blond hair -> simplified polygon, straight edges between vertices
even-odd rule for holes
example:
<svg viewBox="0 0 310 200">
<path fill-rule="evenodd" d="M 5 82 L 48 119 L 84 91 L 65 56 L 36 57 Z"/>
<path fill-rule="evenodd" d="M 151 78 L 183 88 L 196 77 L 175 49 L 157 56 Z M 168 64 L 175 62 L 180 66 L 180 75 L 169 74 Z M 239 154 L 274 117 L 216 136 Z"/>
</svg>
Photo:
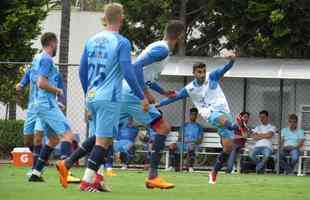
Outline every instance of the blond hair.
<svg viewBox="0 0 310 200">
<path fill-rule="evenodd" d="M 118 18 L 122 16 L 124 11 L 123 6 L 122 4 L 116 3 L 109 3 L 104 6 L 104 19 L 106 23 L 115 23 L 118 19 Z"/>
</svg>

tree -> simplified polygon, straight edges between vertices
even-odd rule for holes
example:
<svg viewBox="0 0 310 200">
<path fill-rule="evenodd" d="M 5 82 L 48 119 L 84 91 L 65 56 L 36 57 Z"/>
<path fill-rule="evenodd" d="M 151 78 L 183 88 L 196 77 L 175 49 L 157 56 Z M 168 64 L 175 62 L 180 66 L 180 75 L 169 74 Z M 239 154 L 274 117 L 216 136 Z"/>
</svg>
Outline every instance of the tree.
<svg viewBox="0 0 310 200">
<path fill-rule="evenodd" d="M 60 63 L 68 64 L 69 50 L 69 46 L 70 26 L 70 21 L 71 9 L 70 0 L 62 0 L 62 4 L 61 23 L 60 42 L 59 62 Z M 60 71 L 63 77 L 65 91 L 67 88 L 68 66 L 69 65 L 60 65 Z"/>
<path fill-rule="evenodd" d="M 41 32 L 41 23 L 45 18 L 48 11 L 47 7 L 48 1 L 44 0 L 40 1 L 28 0 L 2 0 L 0 3 L 0 61 L 30 62 L 37 49 L 32 48 L 33 42 Z M 14 118 L 14 111 L 16 95 L 15 92 L 15 85 L 21 77 L 23 72 L 23 65 L 16 65 L 2 64 L 0 67 L 0 102 L 11 105 L 11 118 Z"/>
<path fill-rule="evenodd" d="M 241 0 L 237 1 L 229 0 L 212 0 L 213 6 L 210 8 L 215 24 L 223 29 L 223 34 L 227 39 L 227 43 L 223 44 L 225 48 L 236 49 L 244 56 L 273 57 L 305 58 L 310 56 L 310 13 L 310 3 L 306 0 L 300 0 L 296 1 L 288 0 Z"/>
</svg>

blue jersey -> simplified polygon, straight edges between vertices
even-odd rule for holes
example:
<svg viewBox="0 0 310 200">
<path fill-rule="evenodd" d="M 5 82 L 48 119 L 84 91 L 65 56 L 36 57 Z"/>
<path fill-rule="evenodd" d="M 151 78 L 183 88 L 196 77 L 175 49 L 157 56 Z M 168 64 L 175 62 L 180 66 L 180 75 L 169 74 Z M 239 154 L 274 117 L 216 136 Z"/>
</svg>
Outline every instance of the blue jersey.
<svg viewBox="0 0 310 200">
<path fill-rule="evenodd" d="M 133 142 L 134 142 L 138 134 L 139 130 L 139 129 L 135 127 L 125 126 L 126 127 L 121 127 L 119 128 L 119 132 L 117 138 L 117 140 L 129 140 Z"/>
<path fill-rule="evenodd" d="M 29 87 L 28 105 L 28 109 L 29 109 L 33 106 L 30 105 L 32 104 L 35 97 L 35 93 L 32 91 L 36 91 L 32 89 L 33 85 L 33 84 L 30 80 L 32 72 L 32 68 L 27 68 L 26 72 L 25 73 L 20 82 L 23 88 L 27 86 L 29 84 L 30 89 Z M 66 98 L 66 94 L 64 86 L 62 77 L 60 73 L 58 73 L 58 76 L 57 81 L 58 79 L 57 87 L 63 90 L 64 92 L 64 96 L 59 97 L 59 101 L 63 103 L 65 102 Z"/>
<path fill-rule="evenodd" d="M 32 86 L 31 88 L 33 97 L 33 104 L 40 106 L 49 106 L 53 104 L 57 104 L 56 99 L 56 94 L 54 93 L 49 92 L 38 87 L 37 83 L 39 76 L 43 76 L 47 78 L 48 80 L 48 84 L 53 86 L 56 87 L 59 85 L 60 78 L 58 68 L 55 66 L 51 56 L 44 52 L 37 54 L 33 60 L 32 65 L 30 78 Z"/>
<path fill-rule="evenodd" d="M 196 142 L 202 138 L 203 136 L 203 128 L 198 123 L 194 122 L 187 122 L 189 123 L 185 123 L 183 128 L 184 138 L 184 142 L 187 143 L 192 142 Z"/>
<path fill-rule="evenodd" d="M 130 56 L 131 46 L 128 39 L 115 32 L 103 31 L 90 38 L 86 43 L 81 60 L 80 73 L 80 78 L 83 90 L 91 102 L 101 100 L 117 102 L 121 99 L 122 82 L 123 76 L 131 82 L 131 86 L 138 86 L 138 82 L 131 64 L 131 58 Z M 143 92 L 141 88 L 136 88 L 134 88 L 139 94 L 140 99 L 143 99 Z"/>
</svg>

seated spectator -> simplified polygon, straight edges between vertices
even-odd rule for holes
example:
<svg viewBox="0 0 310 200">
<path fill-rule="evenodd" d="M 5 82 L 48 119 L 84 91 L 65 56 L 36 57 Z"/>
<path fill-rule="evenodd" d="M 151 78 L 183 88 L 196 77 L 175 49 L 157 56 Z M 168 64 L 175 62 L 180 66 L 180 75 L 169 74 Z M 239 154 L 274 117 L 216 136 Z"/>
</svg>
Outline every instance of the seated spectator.
<svg viewBox="0 0 310 200">
<path fill-rule="evenodd" d="M 272 154 L 273 149 L 272 146 L 272 138 L 276 131 L 275 127 L 269 123 L 269 112 L 264 110 L 259 113 L 260 125 L 259 125 L 253 130 L 252 137 L 255 142 L 254 146 L 251 153 L 250 154 L 250 158 L 254 161 L 256 162 L 256 172 L 259 173 L 264 173 L 265 169 L 265 166 L 268 159 Z M 260 155 L 264 156 L 261 158 L 257 157 Z"/>
<path fill-rule="evenodd" d="M 300 128 L 297 127 L 298 122 L 298 118 L 296 114 L 292 114 L 290 115 L 289 116 L 288 123 L 288 127 L 287 128 L 283 128 L 281 132 L 282 138 L 282 147 L 280 155 L 280 165 L 286 174 L 292 174 L 294 169 L 295 165 L 298 161 L 300 153 L 300 149 L 303 145 L 305 140 L 304 137 L 304 130 Z"/>
<path fill-rule="evenodd" d="M 247 112 L 241 112 L 237 118 L 236 120 L 240 128 L 237 130 L 235 132 L 234 146 L 229 156 L 229 158 L 227 162 L 227 173 L 231 173 L 233 170 L 234 165 L 236 161 L 236 157 L 238 153 L 240 153 L 243 148 L 244 148 L 249 132 L 248 125 L 247 125 L 249 120 L 250 114 Z"/>
<path fill-rule="evenodd" d="M 140 134 L 139 136 L 140 142 L 141 140 L 144 144 L 144 145 L 143 149 L 148 153 L 145 154 L 144 163 L 144 169 L 147 170 L 148 170 L 149 166 L 150 156 L 151 156 L 151 152 L 153 148 L 152 146 L 155 139 L 156 132 L 151 128 L 149 128 L 146 130 L 146 134 Z"/>
<path fill-rule="evenodd" d="M 112 170 L 114 153 L 119 153 L 119 157 L 122 165 L 122 169 L 127 169 L 130 160 L 132 159 L 133 155 L 133 147 L 137 136 L 139 131 L 139 129 L 133 126 L 133 121 L 132 117 L 129 117 L 129 118 L 122 121 L 119 125 L 119 129 L 116 137 L 116 141 L 114 142 L 113 147 L 108 149 L 108 154 L 107 159 L 105 165 L 106 170 L 107 168 L 107 176 L 116 176 L 117 174 Z"/>
<path fill-rule="evenodd" d="M 172 163 L 176 169 L 177 171 L 178 169 L 178 163 L 180 155 L 179 154 L 182 148 L 183 148 L 183 152 L 186 153 L 186 161 L 189 173 L 194 171 L 193 167 L 195 160 L 196 155 L 195 154 L 197 149 L 202 142 L 203 136 L 203 129 L 200 124 L 196 122 L 198 115 L 198 110 L 195 108 L 191 108 L 190 111 L 190 121 L 184 124 L 184 127 L 182 128 L 183 132 L 184 142 L 183 147 L 181 142 L 178 142 L 177 145 L 170 145 L 170 154 L 172 158 Z M 176 148 L 177 146 L 177 150 L 176 152 Z"/>
</svg>

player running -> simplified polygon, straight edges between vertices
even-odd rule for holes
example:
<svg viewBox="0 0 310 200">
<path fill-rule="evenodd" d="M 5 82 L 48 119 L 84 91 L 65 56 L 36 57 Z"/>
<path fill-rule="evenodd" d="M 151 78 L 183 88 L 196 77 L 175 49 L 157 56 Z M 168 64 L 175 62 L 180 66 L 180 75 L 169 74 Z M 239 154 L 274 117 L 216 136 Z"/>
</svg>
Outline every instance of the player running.
<svg viewBox="0 0 310 200">
<path fill-rule="evenodd" d="M 71 144 L 73 137 L 70 127 L 63 113 L 59 107 L 56 97 L 58 95 L 63 95 L 63 90 L 57 87 L 59 84 L 59 73 L 58 69 L 54 64 L 52 57 L 56 56 L 57 44 L 58 40 L 55 34 L 50 32 L 42 34 L 41 41 L 43 51 L 35 56 L 32 63 L 31 74 L 30 73 L 31 97 L 32 98 L 29 109 L 32 113 L 30 121 L 39 119 L 44 127 L 45 127 L 58 135 L 48 133 L 49 142 L 45 145 L 42 148 L 39 156 L 32 171 L 32 175 L 30 176 L 29 181 L 42 182 L 43 180 L 41 176 L 45 164 L 54 148 L 59 142 L 59 136 L 62 140 L 61 145 L 62 156 L 66 157 L 70 156 L 71 150 Z"/>
<path fill-rule="evenodd" d="M 84 142 L 82 148 L 90 152 L 86 169 L 80 185 L 80 191 L 99 192 L 100 188 L 96 183 L 94 179 L 99 168 L 107 157 L 108 148 L 112 145 L 113 138 L 117 132 L 120 118 L 121 101 L 122 81 L 124 77 L 138 99 L 140 106 L 142 100 L 143 109 L 148 110 L 148 101 L 144 97 L 143 91 L 139 84 L 133 67 L 131 61 L 131 46 L 129 40 L 118 33 L 123 23 L 123 5 L 116 3 L 110 3 L 105 6 L 103 19 L 106 25 L 106 29 L 87 40 L 81 60 L 80 73 L 80 79 L 82 84 L 83 90 L 86 95 L 86 103 L 87 109 L 91 114 L 92 120 L 94 121 L 95 135 L 95 147 L 88 146 L 88 142 L 93 139 L 90 138 L 89 141 Z M 65 161 L 57 164 L 62 179 L 67 176 L 67 166 Z M 66 185 L 65 179 L 63 185 Z"/>
<path fill-rule="evenodd" d="M 206 65 L 203 63 L 198 63 L 194 64 L 193 68 L 193 72 L 195 79 L 182 89 L 180 91 L 176 97 L 162 100 L 157 106 L 159 107 L 164 106 L 185 98 L 190 97 L 192 101 L 197 108 L 201 116 L 208 122 L 218 129 L 219 134 L 221 137 L 223 147 L 223 151 L 219 155 L 215 163 L 212 171 L 209 175 L 209 184 L 216 184 L 217 173 L 221 169 L 223 164 L 228 158 L 233 146 L 234 130 L 239 128 L 235 123 L 234 125 L 234 120 L 230 112 L 229 106 L 220 84 L 221 79 L 227 71 L 231 69 L 234 63 L 234 57 L 236 56 L 232 55 L 227 58 L 231 59 L 230 62 L 223 67 L 211 72 L 207 78 L 206 75 Z"/>
</svg>

